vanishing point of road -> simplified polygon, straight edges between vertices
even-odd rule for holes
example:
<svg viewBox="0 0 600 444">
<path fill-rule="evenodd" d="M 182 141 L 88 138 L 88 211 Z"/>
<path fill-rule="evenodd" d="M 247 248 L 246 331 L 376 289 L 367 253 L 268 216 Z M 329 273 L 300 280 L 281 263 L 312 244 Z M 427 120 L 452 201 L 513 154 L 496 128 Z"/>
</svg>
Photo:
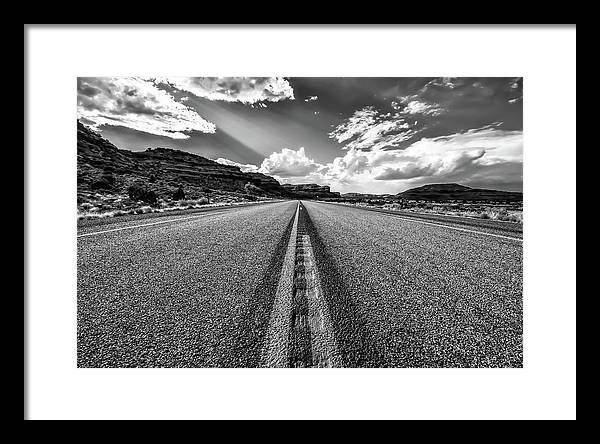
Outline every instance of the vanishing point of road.
<svg viewBox="0 0 600 444">
<path fill-rule="evenodd" d="M 200 211 L 110 218 L 78 222 L 77 327 L 78 367 L 519 367 L 523 366 L 522 231 L 519 224 L 371 209 L 312 201 L 277 201 L 244 206 L 207 208 Z"/>
</svg>

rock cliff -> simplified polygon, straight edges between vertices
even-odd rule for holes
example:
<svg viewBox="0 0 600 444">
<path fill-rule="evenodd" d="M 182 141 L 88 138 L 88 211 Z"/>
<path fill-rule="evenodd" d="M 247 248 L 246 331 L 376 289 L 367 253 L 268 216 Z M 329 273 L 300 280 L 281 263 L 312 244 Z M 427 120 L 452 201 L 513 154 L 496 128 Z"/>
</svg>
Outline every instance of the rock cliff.
<svg viewBox="0 0 600 444">
<path fill-rule="evenodd" d="M 201 156 L 178 150 L 163 148 L 150 148 L 142 152 L 134 152 L 120 149 L 78 121 L 77 137 L 78 192 L 95 189 L 122 191 L 133 182 L 143 183 L 154 189 L 160 195 L 169 196 L 181 186 L 189 197 L 196 197 L 200 194 L 221 191 L 246 194 L 250 183 L 254 195 L 262 195 L 270 197 L 282 197 L 288 194 L 275 178 L 258 173 L 243 173 L 238 167 L 221 164 Z M 105 185 L 99 185 L 104 181 Z"/>
</svg>

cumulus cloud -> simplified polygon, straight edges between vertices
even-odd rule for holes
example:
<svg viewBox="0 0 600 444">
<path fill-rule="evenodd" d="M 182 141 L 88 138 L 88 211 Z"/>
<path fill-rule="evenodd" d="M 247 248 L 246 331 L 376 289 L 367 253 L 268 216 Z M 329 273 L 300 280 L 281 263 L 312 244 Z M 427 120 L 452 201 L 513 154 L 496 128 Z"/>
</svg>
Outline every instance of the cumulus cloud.
<svg viewBox="0 0 600 444">
<path fill-rule="evenodd" d="M 78 118 L 95 129 L 105 125 L 123 126 L 147 133 L 177 139 L 189 139 L 189 132 L 194 131 L 206 133 L 214 133 L 216 129 L 215 125 L 199 116 L 194 110 L 175 100 L 172 95 L 161 89 L 157 88 L 155 84 L 149 80 L 136 77 L 120 77 L 116 78 L 97 77 L 93 78 L 78 78 L 77 87 Z"/>
<path fill-rule="evenodd" d="M 263 160 L 259 172 L 269 175 L 281 177 L 295 177 L 306 176 L 318 170 L 319 166 L 311 159 L 307 157 L 304 147 L 301 147 L 297 150 L 284 148 L 279 152 L 275 152 Z"/>
<path fill-rule="evenodd" d="M 388 192 L 392 188 L 399 192 L 419 182 L 441 181 L 450 180 L 466 183 L 476 181 L 481 184 L 482 178 L 478 175 L 482 169 L 492 170 L 501 168 L 506 174 L 519 175 L 522 168 L 522 131 L 502 131 L 497 124 L 442 137 L 432 138 L 424 138 L 404 149 L 384 149 L 377 144 L 374 149 L 362 150 L 355 147 L 348 149 L 345 154 L 326 164 L 319 164 L 308 156 L 303 148 L 297 151 L 284 149 L 281 153 L 274 153 L 262 163 L 260 172 L 273 175 L 286 182 L 312 182 L 331 185 L 334 190 L 345 192 L 353 191 L 364 192 Z"/>
<path fill-rule="evenodd" d="M 522 131 L 513 123 L 508 125 L 490 120 L 499 113 L 493 111 L 515 97 L 521 100 L 521 79 L 500 79 L 496 80 L 474 79 L 440 78 L 430 81 L 414 93 L 396 94 L 388 105 L 368 106 L 356 111 L 330 132 L 328 136 L 341 144 L 342 154 L 327 163 L 317 163 L 303 147 L 297 150 L 284 149 L 267 157 L 259 168 L 260 172 L 274 176 L 281 182 L 329 184 L 333 190 L 343 192 L 394 193 L 426 183 L 439 182 L 456 182 L 472 186 L 496 188 L 502 186 L 513 189 L 518 188 L 522 175 Z M 481 123 L 466 130 L 462 123 L 456 124 L 458 116 L 467 121 Z M 473 103 L 478 104 L 475 108 L 488 114 L 480 119 L 478 113 L 473 114 Z"/>
<path fill-rule="evenodd" d="M 217 101 L 240 102 L 246 104 L 252 104 L 265 101 L 276 102 L 283 100 L 294 100 L 294 94 L 293 89 L 287 80 L 281 77 L 167 77 L 155 78 L 156 83 L 166 84 L 199 97 Z"/>
<path fill-rule="evenodd" d="M 509 98 L 520 93 L 522 79 L 501 79 L 495 83 L 474 79 L 439 78 L 430 81 L 414 94 L 398 95 L 390 103 L 392 111 L 387 112 L 373 106 L 360 109 L 330 132 L 329 136 L 343 145 L 342 149 L 347 151 L 345 155 L 337 158 L 320 170 L 329 181 L 339 189 L 383 190 L 431 180 L 455 180 L 466 182 L 477 172 L 502 163 L 504 171 L 513 170 L 517 176 L 522 169 L 522 130 L 501 130 L 502 123 L 497 122 L 467 130 L 457 129 L 440 138 L 439 134 L 456 124 L 456 115 L 470 116 L 470 103 L 481 103 L 484 109 L 490 103 L 488 97 L 496 91 L 511 91 L 502 95 Z M 489 107 L 503 106 L 495 103 Z"/>
<path fill-rule="evenodd" d="M 424 138 L 404 149 L 388 149 L 378 148 L 366 150 L 351 148 L 328 163 L 318 163 L 307 154 L 303 146 L 296 150 L 285 148 L 266 157 L 260 167 L 253 165 L 243 165 L 220 158 L 221 163 L 246 167 L 246 171 L 257 171 L 274 177 L 282 183 L 314 183 L 330 185 L 333 190 L 343 192 L 363 192 L 368 193 L 399 192 L 416 185 L 436 181 L 452 181 L 479 186 L 498 182 L 498 175 L 502 174 L 514 183 L 522 174 L 522 132 L 501 130 L 497 124 L 442 137 Z"/>
<path fill-rule="evenodd" d="M 243 164 L 229 160 L 230 159 L 221 158 L 214 160 L 218 163 L 226 165 L 238 167 L 242 172 L 258 172 L 259 167 L 255 165 L 251 164 Z"/>
<path fill-rule="evenodd" d="M 485 151 L 485 158 L 481 158 L 481 164 L 490 164 L 508 161 L 513 162 L 523 162 L 523 138 L 522 131 L 518 130 L 509 131 L 500 129 L 501 124 L 497 123 L 483 127 L 447 136 L 429 139 L 425 138 L 413 144 L 404 151 L 407 155 L 430 156 L 438 156 L 449 153 L 465 152 L 481 150 Z"/>
<path fill-rule="evenodd" d="M 396 149 L 390 150 L 378 149 L 366 151 L 351 149 L 343 157 L 337 158 L 330 164 L 327 173 L 332 182 L 352 188 L 352 185 L 362 185 L 365 189 L 376 188 L 373 181 L 398 181 L 398 186 L 409 184 L 418 180 L 426 181 L 437 180 L 442 181 L 451 177 L 455 180 L 466 182 L 482 168 L 499 164 L 511 166 L 513 170 L 519 172 L 522 168 L 522 131 L 504 131 L 495 126 L 488 126 L 438 138 L 424 138 L 412 144 L 405 149 Z"/>
</svg>

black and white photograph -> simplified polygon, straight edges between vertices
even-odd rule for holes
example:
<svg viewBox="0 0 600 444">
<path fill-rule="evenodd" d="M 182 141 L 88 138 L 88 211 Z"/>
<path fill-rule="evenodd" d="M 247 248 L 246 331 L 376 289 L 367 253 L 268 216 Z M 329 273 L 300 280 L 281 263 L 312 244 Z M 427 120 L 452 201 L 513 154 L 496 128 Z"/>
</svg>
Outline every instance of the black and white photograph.
<svg viewBox="0 0 600 444">
<path fill-rule="evenodd" d="M 342 26 L 182 25 L 25 25 L 25 419 L 575 419 L 575 213 L 575 26 L 526 26 L 346 25 Z"/>
<path fill-rule="evenodd" d="M 519 367 L 523 364 L 522 242 L 523 78 L 439 78 L 135 77 L 82 77 L 77 79 L 77 203 L 78 207 L 77 322 L 77 363 L 82 367 Z"/>
</svg>

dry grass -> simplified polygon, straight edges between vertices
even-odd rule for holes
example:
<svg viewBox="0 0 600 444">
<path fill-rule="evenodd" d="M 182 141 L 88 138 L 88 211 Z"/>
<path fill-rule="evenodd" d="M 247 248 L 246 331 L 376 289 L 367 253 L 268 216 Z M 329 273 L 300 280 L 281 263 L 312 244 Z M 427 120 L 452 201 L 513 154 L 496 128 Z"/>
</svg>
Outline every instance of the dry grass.
<svg viewBox="0 0 600 444">
<path fill-rule="evenodd" d="M 244 203 L 250 203 L 246 200 L 228 195 L 224 196 L 212 196 L 210 200 L 206 197 L 201 197 L 197 199 L 177 200 L 165 199 L 159 198 L 155 206 L 147 205 L 140 201 L 134 201 L 125 195 L 114 195 L 97 193 L 85 196 L 78 196 L 78 200 L 86 200 L 78 204 L 78 219 L 87 219 L 111 217 L 117 217 L 127 215 L 153 213 L 157 213 L 195 209 L 207 207 L 229 206 Z"/>
<path fill-rule="evenodd" d="M 382 205 L 382 208 L 393 210 L 402 210 L 414 212 L 467 217 L 494 220 L 518 223 L 523 223 L 523 212 L 521 207 L 509 208 L 501 206 L 485 205 L 470 206 L 462 205 L 458 206 L 454 205 L 436 204 L 430 203 L 417 207 L 406 208 L 406 205 L 402 205 L 395 203 Z"/>
<path fill-rule="evenodd" d="M 504 221 L 520 223 L 524 222 L 523 221 L 523 211 L 509 211 L 505 209 L 499 210 L 492 209 L 488 209 L 479 213 L 479 217 L 483 219 L 497 220 Z"/>
</svg>

